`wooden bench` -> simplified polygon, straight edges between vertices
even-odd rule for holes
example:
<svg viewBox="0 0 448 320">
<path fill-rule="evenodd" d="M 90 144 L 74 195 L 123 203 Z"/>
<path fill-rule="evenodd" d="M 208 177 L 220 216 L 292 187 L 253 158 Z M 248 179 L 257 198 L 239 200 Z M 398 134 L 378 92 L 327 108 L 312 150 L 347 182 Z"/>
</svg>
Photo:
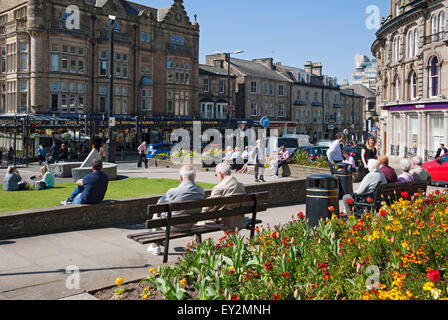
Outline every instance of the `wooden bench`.
<svg viewBox="0 0 448 320">
<path fill-rule="evenodd" d="M 164 246 L 163 264 L 168 261 L 169 243 L 170 240 L 196 235 L 200 243 L 202 234 L 215 232 L 223 230 L 222 226 L 214 223 L 208 223 L 202 226 L 193 226 L 192 229 L 184 231 L 175 231 L 171 232 L 171 227 L 173 226 L 223 218 L 238 216 L 239 215 L 252 214 L 251 218 L 245 218 L 246 229 L 251 231 L 250 237 L 254 237 L 255 225 L 263 222 L 256 218 L 258 212 L 262 212 L 267 210 L 266 200 L 269 198 L 269 192 L 260 192 L 258 193 L 244 194 L 218 198 L 212 198 L 203 200 L 179 202 L 177 203 L 149 205 L 147 209 L 147 213 L 149 220 L 146 221 L 146 229 L 150 229 L 165 228 L 165 230 L 155 231 L 128 235 L 127 237 L 142 244 L 154 243 Z M 186 214 L 172 216 L 172 212 L 187 210 L 200 210 L 207 207 L 220 207 L 231 205 L 237 205 L 241 203 L 241 206 L 230 209 L 204 213 Z M 166 218 L 152 219 L 153 215 L 162 213 L 166 213 Z"/>
<path fill-rule="evenodd" d="M 409 200 L 415 193 L 426 192 L 428 186 L 427 182 L 409 182 L 407 183 L 379 184 L 374 192 L 369 194 L 354 195 L 354 203 L 353 203 L 355 215 L 359 218 L 365 211 L 378 210 L 381 208 L 381 203 L 384 202 L 389 205 L 398 200 L 402 197 L 402 192 L 407 192 L 409 195 Z M 371 201 L 368 201 L 369 197 Z"/>
</svg>

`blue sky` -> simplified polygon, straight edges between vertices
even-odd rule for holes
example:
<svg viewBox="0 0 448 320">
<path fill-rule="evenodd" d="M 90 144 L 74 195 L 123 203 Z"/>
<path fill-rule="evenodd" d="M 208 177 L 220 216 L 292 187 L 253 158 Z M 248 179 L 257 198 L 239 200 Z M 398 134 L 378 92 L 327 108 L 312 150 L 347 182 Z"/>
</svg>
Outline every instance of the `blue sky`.
<svg viewBox="0 0 448 320">
<path fill-rule="evenodd" d="M 390 0 L 346 0 L 342 1 L 330 0 L 228 0 L 224 1 L 202 0 L 184 0 L 184 5 L 191 20 L 196 13 L 201 30 L 200 37 L 200 63 L 205 63 L 205 55 L 212 54 L 217 51 L 230 52 L 241 48 L 245 52 L 234 57 L 246 59 L 273 57 L 275 62 L 302 68 L 306 61 L 323 62 L 323 72 L 331 76 L 336 76 L 341 84 L 343 79 L 351 79 L 355 54 L 364 54 L 371 56 L 370 48 L 375 38 L 375 30 L 369 30 L 365 24 L 369 14 L 365 13 L 368 6 L 373 5 L 379 6 L 380 16 L 387 16 L 389 9 Z M 166 7 L 172 4 L 173 0 L 132 0 L 156 8 Z"/>
</svg>

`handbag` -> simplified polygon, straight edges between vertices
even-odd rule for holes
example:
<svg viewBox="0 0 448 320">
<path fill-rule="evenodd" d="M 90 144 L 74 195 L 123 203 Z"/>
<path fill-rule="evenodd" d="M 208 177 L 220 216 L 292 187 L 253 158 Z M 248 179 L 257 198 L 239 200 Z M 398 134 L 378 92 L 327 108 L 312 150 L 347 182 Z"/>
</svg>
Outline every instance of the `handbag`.
<svg viewBox="0 0 448 320">
<path fill-rule="evenodd" d="M 34 188 L 37 190 L 43 190 L 47 188 L 46 183 L 43 181 L 39 181 L 34 184 Z"/>
</svg>

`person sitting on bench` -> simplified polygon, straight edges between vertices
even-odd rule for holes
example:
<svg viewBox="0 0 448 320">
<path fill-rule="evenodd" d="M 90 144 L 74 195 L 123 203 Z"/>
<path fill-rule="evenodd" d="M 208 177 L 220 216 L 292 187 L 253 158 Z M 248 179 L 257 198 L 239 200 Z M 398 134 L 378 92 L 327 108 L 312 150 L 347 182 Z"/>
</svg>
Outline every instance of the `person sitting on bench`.
<svg viewBox="0 0 448 320">
<path fill-rule="evenodd" d="M 81 179 L 76 182 L 77 186 L 73 193 L 69 197 L 66 201 L 62 201 L 61 204 L 65 205 L 76 204 L 94 204 L 101 203 L 103 200 L 107 191 L 109 179 L 108 175 L 102 172 L 103 164 L 101 160 L 95 159 L 92 164 L 93 173 L 90 174 Z"/>
<path fill-rule="evenodd" d="M 216 175 L 219 179 L 220 183 L 213 188 L 210 198 L 218 198 L 225 197 L 233 195 L 241 194 L 245 194 L 246 192 L 243 184 L 237 181 L 237 180 L 232 174 L 231 167 L 225 163 L 221 163 L 216 166 Z M 225 230 L 229 231 L 233 231 L 237 228 L 240 230 L 244 229 L 246 226 L 244 222 L 244 215 L 240 215 L 242 216 L 237 216 L 219 219 L 218 223 L 222 223 Z M 225 210 L 230 209 L 236 205 L 229 205 L 222 207 L 212 207 L 204 208 L 202 212 L 211 212 L 221 210 Z"/>
<path fill-rule="evenodd" d="M 379 184 L 387 184 L 387 181 L 384 175 L 380 170 L 380 165 L 377 159 L 371 159 L 367 162 L 369 173 L 363 179 L 359 188 L 356 192 L 357 195 L 368 194 L 373 193 L 376 189 Z M 350 215 L 352 211 L 350 204 L 348 202 L 349 199 L 353 199 L 354 194 L 348 194 L 343 197 L 343 201 L 346 215 Z"/>
<path fill-rule="evenodd" d="M 179 174 L 181 183 L 178 187 L 171 189 L 163 196 L 159 199 L 158 204 L 162 204 L 179 202 L 199 200 L 205 199 L 205 194 L 203 188 L 195 184 L 196 172 L 195 168 L 191 165 L 184 165 L 180 170 Z M 191 229 L 194 224 L 184 224 L 170 227 L 172 231 L 186 231 Z M 154 255 L 160 255 L 160 247 L 156 244 L 152 242 L 146 250 Z M 184 214 L 200 214 L 201 209 L 196 210 L 190 210 L 176 211 L 172 212 L 172 216 Z M 153 219 L 160 219 L 159 215 L 154 215 Z M 165 218 L 168 214 L 164 213 L 160 215 Z"/>
</svg>

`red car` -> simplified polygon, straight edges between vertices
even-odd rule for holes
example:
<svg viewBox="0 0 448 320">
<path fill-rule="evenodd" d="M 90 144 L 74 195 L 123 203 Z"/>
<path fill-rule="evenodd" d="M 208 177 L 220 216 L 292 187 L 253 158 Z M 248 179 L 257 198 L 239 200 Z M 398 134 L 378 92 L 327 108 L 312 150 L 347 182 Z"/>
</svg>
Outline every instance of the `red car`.
<svg viewBox="0 0 448 320">
<path fill-rule="evenodd" d="M 423 164 L 423 168 L 430 173 L 432 181 L 432 183 L 430 184 L 448 185 L 448 153 L 433 161 L 429 162 Z"/>
</svg>

